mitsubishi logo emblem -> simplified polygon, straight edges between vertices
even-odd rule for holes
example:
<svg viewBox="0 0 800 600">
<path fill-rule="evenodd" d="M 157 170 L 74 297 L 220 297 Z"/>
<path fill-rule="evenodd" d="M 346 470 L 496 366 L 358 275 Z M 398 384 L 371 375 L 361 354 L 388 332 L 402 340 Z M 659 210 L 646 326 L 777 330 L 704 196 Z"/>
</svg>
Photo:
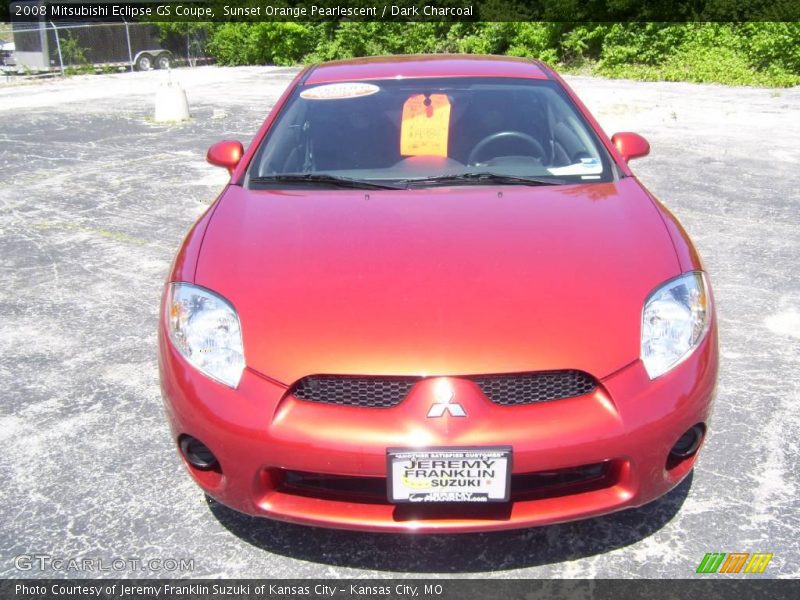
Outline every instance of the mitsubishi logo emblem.
<svg viewBox="0 0 800 600">
<path fill-rule="evenodd" d="M 453 417 L 467 417 L 466 412 L 460 404 L 452 402 L 455 394 L 452 386 L 448 380 L 444 379 L 440 379 L 435 383 L 434 396 L 436 401 L 431 406 L 427 414 L 427 418 L 438 418 L 443 416 L 447 411 Z"/>
</svg>

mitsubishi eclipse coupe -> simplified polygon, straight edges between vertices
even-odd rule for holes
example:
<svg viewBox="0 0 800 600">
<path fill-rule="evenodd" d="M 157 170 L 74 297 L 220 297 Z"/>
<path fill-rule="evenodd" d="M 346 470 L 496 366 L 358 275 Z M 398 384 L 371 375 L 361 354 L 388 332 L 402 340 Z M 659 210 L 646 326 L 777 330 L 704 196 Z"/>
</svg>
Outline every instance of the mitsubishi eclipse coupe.
<svg viewBox="0 0 800 600">
<path fill-rule="evenodd" d="M 245 152 L 240 142 L 222 141 L 208 149 L 208 162 L 229 169 L 231 181 L 187 235 L 170 271 L 162 300 L 159 334 L 160 383 L 175 444 L 192 477 L 210 497 L 245 514 L 335 528 L 399 532 L 458 532 L 519 528 L 582 519 L 648 503 L 674 488 L 691 470 L 705 438 L 718 370 L 717 326 L 710 284 L 697 252 L 677 220 L 633 175 L 627 161 L 649 153 L 649 143 L 632 132 L 607 137 L 567 84 L 545 64 L 524 59 L 446 55 L 359 59 L 307 67 L 290 84 Z"/>
</svg>

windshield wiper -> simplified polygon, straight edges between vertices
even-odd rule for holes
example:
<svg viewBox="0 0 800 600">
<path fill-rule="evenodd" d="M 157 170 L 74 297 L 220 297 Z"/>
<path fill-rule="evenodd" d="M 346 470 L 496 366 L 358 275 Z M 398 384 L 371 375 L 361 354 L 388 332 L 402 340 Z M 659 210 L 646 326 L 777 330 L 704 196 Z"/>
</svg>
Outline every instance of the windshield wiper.
<svg viewBox="0 0 800 600">
<path fill-rule="evenodd" d="M 260 184 L 303 183 L 317 184 L 349 189 L 405 189 L 405 186 L 399 186 L 343 177 L 322 173 L 297 173 L 295 174 L 280 174 L 250 178 L 250 183 Z"/>
<path fill-rule="evenodd" d="M 546 179 L 498 174 L 489 172 L 481 172 L 479 173 L 466 173 L 454 175 L 446 175 L 400 180 L 398 183 L 410 186 L 422 184 L 423 185 L 479 185 L 486 184 L 539 186 L 540 185 L 564 185 L 567 181 L 556 179 Z"/>
</svg>

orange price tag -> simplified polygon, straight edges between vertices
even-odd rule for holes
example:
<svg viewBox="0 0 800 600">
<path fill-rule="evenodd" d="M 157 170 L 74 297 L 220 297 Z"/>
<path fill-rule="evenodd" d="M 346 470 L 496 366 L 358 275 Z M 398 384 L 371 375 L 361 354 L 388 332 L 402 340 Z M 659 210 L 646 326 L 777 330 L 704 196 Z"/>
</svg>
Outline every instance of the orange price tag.
<svg viewBox="0 0 800 600">
<path fill-rule="evenodd" d="M 401 145 L 400 154 L 408 156 L 421 156 L 421 155 L 446 157 L 448 153 L 448 142 L 451 104 L 445 94 L 432 94 L 428 96 L 418 94 L 408 98 L 403 106 L 401 129 Z"/>
</svg>

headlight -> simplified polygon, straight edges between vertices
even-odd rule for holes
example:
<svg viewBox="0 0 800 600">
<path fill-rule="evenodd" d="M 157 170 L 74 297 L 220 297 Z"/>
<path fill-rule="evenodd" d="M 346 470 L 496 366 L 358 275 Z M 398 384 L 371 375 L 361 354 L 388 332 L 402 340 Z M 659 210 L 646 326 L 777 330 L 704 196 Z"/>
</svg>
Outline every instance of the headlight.
<svg viewBox="0 0 800 600">
<path fill-rule="evenodd" d="M 704 275 L 700 272 L 692 272 L 681 276 L 662 285 L 651 294 L 645 303 L 643 312 L 641 338 L 641 357 L 649 377 L 653 379 L 667 372 L 691 354 L 703 338 L 708 329 L 710 316 L 709 298 Z"/>
<path fill-rule="evenodd" d="M 234 388 L 238 385 L 245 364 L 240 323 L 238 316 L 234 309 L 226 300 L 207 290 L 187 283 L 170 283 L 168 303 L 166 307 L 170 339 L 174 345 L 190 364 L 209 377 Z"/>
</svg>

